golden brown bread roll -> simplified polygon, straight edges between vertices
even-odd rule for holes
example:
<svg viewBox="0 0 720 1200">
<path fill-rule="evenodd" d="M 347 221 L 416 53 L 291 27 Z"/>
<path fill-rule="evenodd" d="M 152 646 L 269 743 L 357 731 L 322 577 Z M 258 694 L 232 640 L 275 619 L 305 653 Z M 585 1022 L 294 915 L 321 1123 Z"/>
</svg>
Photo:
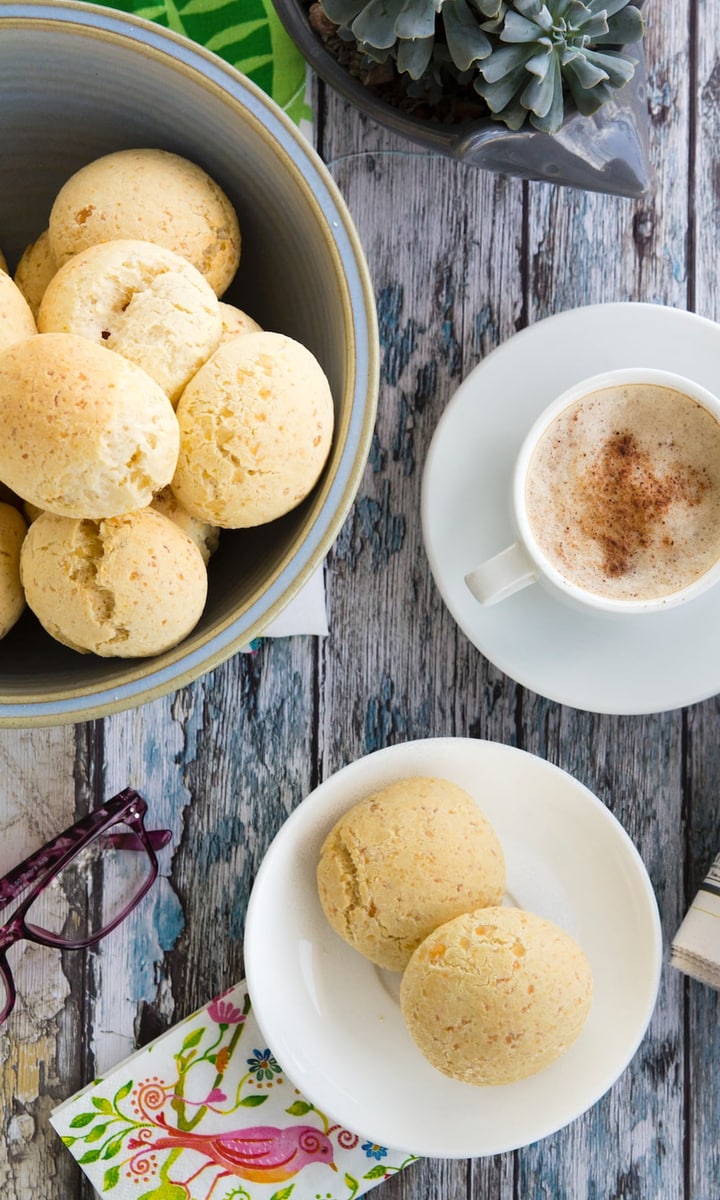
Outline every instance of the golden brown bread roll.
<svg viewBox="0 0 720 1200">
<path fill-rule="evenodd" d="M 240 232 L 234 207 L 217 183 L 198 165 L 176 154 L 153 148 L 120 150 L 96 159 L 78 170 L 61 188 L 52 207 L 49 222 L 50 249 L 59 268 L 73 255 L 95 243 L 122 238 L 140 239 L 162 245 L 188 259 L 206 278 L 218 297 L 224 293 L 234 276 L 240 259 Z"/>
<path fill-rule="evenodd" d="M 203 610 L 207 592 L 207 575 L 200 551 L 190 538 L 169 519 L 148 508 L 102 520 L 78 520 L 44 512 L 31 525 L 21 551 L 20 574 L 27 602 L 46 630 L 57 640 L 80 652 L 91 652 L 104 657 L 155 656 L 177 644 L 193 629 Z"/>
<path fill-rule="evenodd" d="M 359 802 L 341 817 L 324 841 L 317 871 L 318 890 L 323 909 L 332 927 L 357 950 L 379 966 L 401 971 L 420 942 L 438 925 L 461 912 L 501 901 L 505 886 L 505 867 L 503 851 L 492 827 L 468 793 L 445 779 L 409 778 L 398 781 Z"/>
<path fill-rule="evenodd" d="M 223 528 L 249 527 L 272 521 L 293 509 L 307 496 L 317 481 L 330 451 L 333 427 L 333 404 L 328 381 L 317 359 L 303 345 L 282 334 L 260 331 L 233 338 L 219 347 L 188 384 L 176 407 L 180 430 L 180 451 L 172 488 L 180 503 L 196 517 Z"/>
<path fill-rule="evenodd" d="M 180 431 L 170 401 L 156 383 L 141 369 L 119 355 L 76 335 L 45 333 L 30 338 L 0 353 L 0 419 L 6 434 L 0 441 L 0 478 L 23 499 L 40 508 L 70 517 L 97 518 L 119 514 L 149 505 L 155 492 L 170 482 L 177 458 Z"/>
<path fill-rule="evenodd" d="M 414 952 L 401 982 L 401 1008 L 408 1030 L 424 1056 L 444 1075 L 475 1085 L 495 1085 L 518 1081 L 539 1071 L 560 1057 L 579 1036 L 588 1014 L 592 997 L 592 975 L 588 960 L 576 941 L 551 921 L 518 908 L 495 906 L 464 914 L 435 929 Z"/>
</svg>

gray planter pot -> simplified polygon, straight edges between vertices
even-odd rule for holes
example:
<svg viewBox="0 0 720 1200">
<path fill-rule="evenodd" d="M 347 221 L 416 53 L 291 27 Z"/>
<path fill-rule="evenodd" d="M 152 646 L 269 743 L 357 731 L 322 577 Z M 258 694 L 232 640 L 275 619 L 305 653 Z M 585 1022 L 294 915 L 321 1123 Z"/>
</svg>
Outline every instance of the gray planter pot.
<svg viewBox="0 0 720 1200">
<path fill-rule="evenodd" d="M 641 197 L 649 188 L 648 134 L 649 128 L 642 43 L 626 49 L 638 63 L 633 79 L 592 117 L 570 114 L 557 134 L 549 135 L 529 129 L 515 132 L 489 118 L 449 125 L 415 117 L 378 98 L 338 62 L 309 24 L 308 11 L 302 0 L 272 0 L 284 28 L 319 77 L 361 111 L 385 127 L 434 153 L 442 153 L 489 171 L 629 197 Z"/>
</svg>

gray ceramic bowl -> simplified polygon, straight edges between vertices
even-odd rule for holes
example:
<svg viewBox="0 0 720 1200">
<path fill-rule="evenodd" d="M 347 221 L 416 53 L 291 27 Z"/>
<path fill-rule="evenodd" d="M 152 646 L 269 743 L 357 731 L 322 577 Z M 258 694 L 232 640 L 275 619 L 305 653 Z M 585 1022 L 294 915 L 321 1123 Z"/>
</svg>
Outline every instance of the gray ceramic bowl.
<svg viewBox="0 0 720 1200">
<path fill-rule="evenodd" d="M 46 227 L 51 203 L 61 184 L 81 165 L 107 152 L 124 147 L 155 146 L 179 153 L 199 163 L 221 184 L 237 208 L 244 239 L 240 272 L 226 298 L 248 311 L 266 328 L 284 332 L 310 347 L 328 374 L 335 401 L 336 427 L 330 458 L 318 486 L 304 504 L 282 519 L 252 531 L 225 533 L 210 565 L 208 603 L 199 625 L 178 648 L 151 659 L 123 660 L 76 654 L 50 639 L 28 611 L 0 645 L 0 725 L 44 725 L 75 722 L 136 705 L 178 688 L 229 658 L 275 618 L 319 566 L 338 533 L 359 486 L 374 426 L 379 358 L 374 300 L 363 252 L 349 214 L 328 172 L 298 130 L 256 86 L 216 57 L 160 27 L 104 8 L 78 3 L 14 3 L 0 0 L 0 245 L 12 271 L 23 248 Z"/>
</svg>

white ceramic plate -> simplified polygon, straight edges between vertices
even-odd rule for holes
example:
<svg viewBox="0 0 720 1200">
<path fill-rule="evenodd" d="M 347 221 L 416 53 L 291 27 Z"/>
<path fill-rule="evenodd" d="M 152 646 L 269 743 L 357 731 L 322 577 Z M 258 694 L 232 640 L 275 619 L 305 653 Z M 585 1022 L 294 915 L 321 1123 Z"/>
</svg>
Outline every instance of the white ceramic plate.
<svg viewBox="0 0 720 1200">
<path fill-rule="evenodd" d="M 581 1114 L 605 1093 L 632 1058 L 649 1022 L 656 999 L 661 963 L 661 935 L 655 897 L 642 861 L 624 830 L 600 800 L 565 772 L 528 753 L 498 743 L 469 739 L 441 738 L 410 742 L 378 751 L 345 767 L 307 796 L 282 827 L 261 864 L 250 899 L 245 936 L 245 959 L 248 987 L 259 1026 L 290 1079 L 326 1116 L 378 1144 L 431 1157 L 474 1157 L 508 1151 L 549 1135 Z M 315 872 L 322 841 L 341 813 L 362 797 L 398 779 L 415 775 L 444 777 L 467 789 L 495 827 L 506 854 L 509 901 L 555 921 L 576 938 L 589 958 L 594 978 L 594 1003 L 580 1037 L 562 1059 L 530 1079 L 500 1087 L 479 1088 L 451 1080 L 431 1067 L 414 1045 L 404 1025 L 397 999 L 399 976 L 379 970 L 351 948 L 328 926 L 316 893 Z"/>
<path fill-rule="evenodd" d="M 446 408 L 434 434 L 424 469 L 422 499 L 423 536 L 430 566 L 445 603 L 466 636 L 495 665 L 519 683 L 555 701 L 591 711 L 621 714 L 649 713 L 684 707 L 720 692 L 720 656 L 714 650 L 720 619 L 720 587 L 683 606 L 639 618 L 587 613 L 571 609 L 535 584 L 494 606 L 484 607 L 468 591 L 463 578 L 470 569 L 514 541 L 509 507 L 513 462 L 526 432 L 543 407 L 575 381 L 617 367 L 653 366 L 688 376 L 720 395 L 720 325 L 687 312 L 651 304 L 621 303 L 582 307 L 539 321 L 499 346 L 468 375 Z"/>
</svg>

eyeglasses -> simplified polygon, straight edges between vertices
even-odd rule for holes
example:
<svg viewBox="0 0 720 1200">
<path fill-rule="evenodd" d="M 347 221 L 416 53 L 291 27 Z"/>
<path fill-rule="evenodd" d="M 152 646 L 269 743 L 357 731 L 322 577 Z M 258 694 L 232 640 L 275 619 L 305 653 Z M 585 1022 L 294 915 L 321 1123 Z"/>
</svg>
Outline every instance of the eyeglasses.
<svg viewBox="0 0 720 1200">
<path fill-rule="evenodd" d="M 62 949 L 81 949 L 94 944 L 118 926 L 146 894 L 159 873 L 155 851 L 168 844 L 172 835 L 170 830 L 145 831 L 144 822 L 148 804 L 139 793 L 128 787 L 23 861 L 0 881 L 0 911 L 31 887 L 30 894 L 0 931 L 0 1025 L 6 1020 L 15 1005 L 16 991 L 13 977 L 5 956 L 9 947 L 22 940 Z"/>
</svg>

